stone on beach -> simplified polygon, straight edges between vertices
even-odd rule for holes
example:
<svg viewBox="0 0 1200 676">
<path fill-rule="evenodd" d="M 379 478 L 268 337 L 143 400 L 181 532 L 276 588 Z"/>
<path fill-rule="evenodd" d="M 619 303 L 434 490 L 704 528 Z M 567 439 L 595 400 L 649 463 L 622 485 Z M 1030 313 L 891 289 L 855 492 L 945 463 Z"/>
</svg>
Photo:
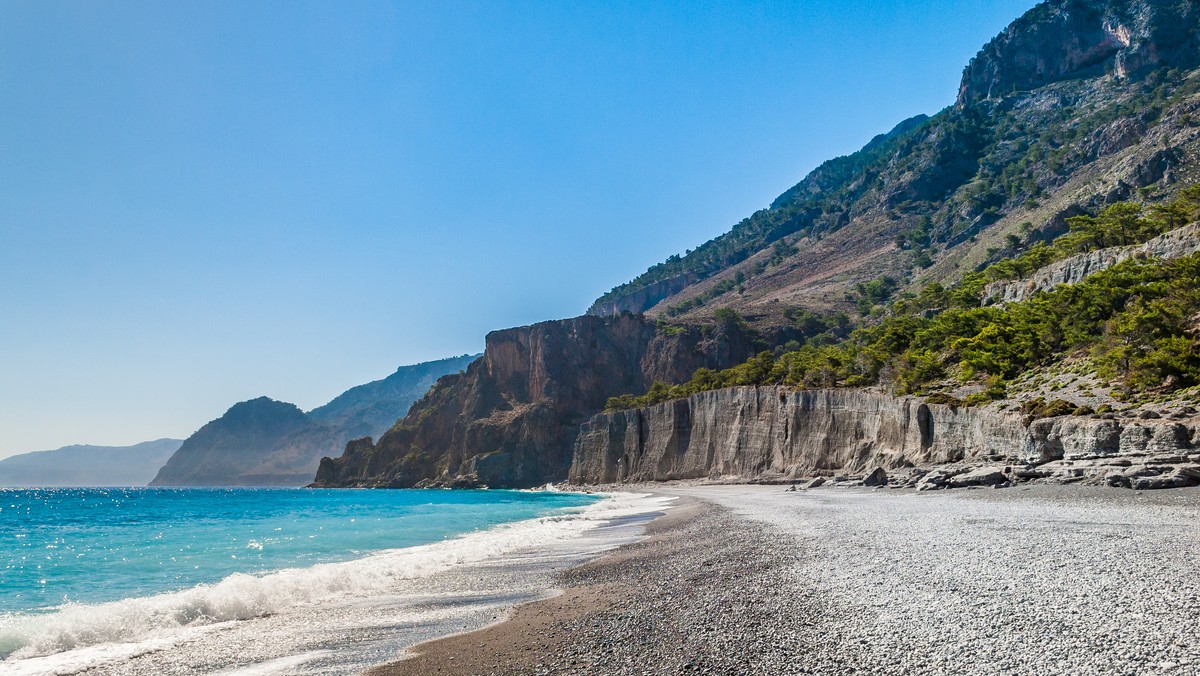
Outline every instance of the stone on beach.
<svg viewBox="0 0 1200 676">
<path fill-rule="evenodd" d="M 888 485 L 888 473 L 881 467 L 876 467 L 873 471 L 869 472 L 862 480 L 862 485 L 868 487 L 880 487 Z"/>
<path fill-rule="evenodd" d="M 1009 479 L 1003 466 L 984 466 L 955 476 L 950 479 L 949 484 L 952 487 L 988 486 L 1006 483 Z"/>
</svg>

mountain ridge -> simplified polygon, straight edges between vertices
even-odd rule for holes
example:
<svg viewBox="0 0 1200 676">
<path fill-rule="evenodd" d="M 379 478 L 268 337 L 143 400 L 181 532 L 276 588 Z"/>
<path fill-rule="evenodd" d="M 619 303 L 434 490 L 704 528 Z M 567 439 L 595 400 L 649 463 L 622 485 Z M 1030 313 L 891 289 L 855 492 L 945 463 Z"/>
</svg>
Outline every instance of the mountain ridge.
<svg viewBox="0 0 1200 676">
<path fill-rule="evenodd" d="M 441 375 L 463 369 L 479 355 L 464 355 L 400 367 L 388 377 L 350 388 L 327 403 L 305 413 L 293 404 L 262 397 L 236 403 L 221 416 L 204 425 L 187 439 L 159 470 L 149 485 L 160 486 L 263 485 L 272 486 L 301 486 L 310 483 L 322 456 L 342 447 L 351 439 L 377 436 L 388 430 Z"/>
<path fill-rule="evenodd" d="M 146 486 L 162 465 L 182 444 L 184 440 L 164 438 L 126 446 L 103 446 L 80 444 L 70 445 L 56 449 L 18 454 L 0 460 L 0 486 L 46 487 L 55 486 Z"/>
<path fill-rule="evenodd" d="M 1163 202 L 1200 177 L 1200 71 L 1195 70 L 1200 43 L 1196 9 L 1182 3 L 1055 0 L 1039 4 L 990 41 L 965 68 L 958 99 L 936 115 L 911 117 L 850 155 L 827 162 L 725 234 L 663 262 L 597 299 L 588 312 L 602 322 L 588 324 L 590 337 L 557 345 L 552 359 L 541 353 L 543 372 L 581 360 L 599 344 L 626 340 L 627 364 L 654 362 L 655 377 L 643 369 L 634 375 L 651 394 L 669 392 L 689 365 L 687 347 L 669 339 L 736 327 L 747 338 L 739 349 L 788 350 L 822 331 L 846 331 L 838 313 L 868 325 L 885 315 L 890 297 L 937 284 L 949 284 L 1025 248 L 1063 235 L 1071 218 L 1135 197 L 1148 202 Z M 592 401 L 543 388 L 543 401 L 531 402 L 525 394 L 545 380 L 536 370 L 511 371 L 501 379 L 484 370 L 466 374 L 469 385 L 436 388 L 405 420 L 376 443 L 351 443 L 340 458 L 323 459 L 315 485 L 526 485 L 535 478 L 566 479 L 563 442 L 580 437 L 579 421 L 599 412 Z M 583 318 L 507 330 L 519 346 L 532 347 L 547 330 L 576 335 Z M 514 449 L 551 435 L 557 452 L 539 445 L 539 471 L 511 474 Z M 503 406 L 478 408 L 480 389 L 494 402 L 535 406 L 549 416 L 511 416 Z M 696 370 L 693 381 L 712 381 L 715 364 L 736 362 L 734 354 Z M 499 363 L 510 347 L 489 342 L 482 364 Z M 485 438 L 462 434 L 475 425 L 491 430 Z M 690 428 L 684 415 L 671 425 L 685 437 Z M 631 321 L 647 328 L 631 332 Z"/>
<path fill-rule="evenodd" d="M 1179 3 L 1058 0 L 1039 4 L 986 44 L 964 69 L 957 101 L 936 115 L 911 118 L 852 154 L 825 162 L 765 208 L 738 223 L 730 231 L 682 255 L 673 256 L 600 297 L 588 311 L 596 315 L 626 311 L 705 322 L 715 307 L 733 307 L 756 323 L 779 323 L 788 304 L 815 309 L 847 309 L 843 297 L 858 283 L 879 277 L 946 282 L 982 261 L 990 243 L 972 239 L 999 226 L 1001 238 L 1029 220 L 1039 229 L 1033 236 L 1050 237 L 1058 213 L 1117 202 L 1146 187 L 1169 192 L 1182 173 L 1196 173 L 1195 129 L 1172 118 L 1189 114 L 1195 103 L 1169 100 L 1182 89 L 1192 96 L 1197 83 L 1176 69 L 1192 69 L 1200 62 L 1200 10 Z M 897 252 L 897 238 L 914 231 L 919 247 Z M 1190 138 L 1173 138 L 1159 154 L 1157 136 L 1183 133 Z M 1092 185 L 1069 186 L 1070 179 L 1090 173 Z M 1098 166 L 1130 158 L 1129 166 Z"/>
</svg>

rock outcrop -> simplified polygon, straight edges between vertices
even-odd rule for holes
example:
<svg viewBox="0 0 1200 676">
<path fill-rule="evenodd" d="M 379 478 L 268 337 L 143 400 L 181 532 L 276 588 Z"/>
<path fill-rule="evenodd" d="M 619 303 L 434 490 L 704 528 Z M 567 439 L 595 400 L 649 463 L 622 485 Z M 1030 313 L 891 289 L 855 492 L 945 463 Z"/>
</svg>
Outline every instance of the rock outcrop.
<svg viewBox="0 0 1200 676">
<path fill-rule="evenodd" d="M 710 327 L 673 327 L 663 330 L 638 315 L 623 314 L 609 317 L 587 316 L 488 333 L 484 355 L 463 374 L 443 378 L 397 425 L 373 444 L 368 438 L 348 444 L 342 457 L 322 459 L 315 481 L 315 486 L 457 486 L 528 487 L 566 478 L 571 459 L 571 449 L 581 424 L 603 407 L 610 396 L 646 390 L 655 380 L 671 383 L 687 380 L 698 367 L 724 368 L 745 360 L 760 347 L 756 334 L 739 324 Z"/>
<path fill-rule="evenodd" d="M 1147 477 L 1184 476 L 1199 469 L 1200 426 L 1167 420 L 1120 420 L 1094 416 L 1063 416 L 1027 422 L 1021 415 L 988 408 L 953 407 L 863 390 L 794 390 L 776 387 L 738 387 L 708 392 L 646 408 L 597 415 L 587 422 L 575 443 L 569 480 L 581 484 L 684 479 L 725 479 L 745 481 L 792 481 L 813 475 L 866 474 L 868 470 L 943 466 L 928 477 L 925 487 L 996 484 L 999 471 L 1009 479 L 1104 480 L 1114 485 L 1133 485 Z M 913 485 L 926 474 L 921 471 L 909 475 Z"/>
<path fill-rule="evenodd" d="M 640 314 L 653 307 L 665 299 L 681 291 L 700 279 L 695 275 L 685 274 L 652 283 L 635 291 L 631 291 L 612 299 L 602 298 L 594 302 L 586 313 L 599 316 L 613 316 L 625 313 Z"/>
<path fill-rule="evenodd" d="M 1163 234 L 1140 245 L 1107 248 L 1076 255 L 1042 268 L 1026 279 L 994 282 L 984 288 L 984 305 L 1024 301 L 1040 291 L 1049 291 L 1061 284 L 1075 284 L 1096 273 L 1129 259 L 1154 258 L 1165 260 L 1190 255 L 1200 250 L 1200 224 L 1192 224 Z"/>
<path fill-rule="evenodd" d="M 1161 65 L 1191 67 L 1196 66 L 1199 46 L 1195 31 L 1200 18 L 1200 11 L 1190 2 L 1141 2 L 1115 3 L 1104 0 L 1054 0 L 1035 7 L 987 44 L 965 69 L 961 84 L 958 102 L 960 106 L 998 98 L 1014 92 L 1030 90 L 1062 80 L 1113 73 L 1119 77 L 1126 77 L 1148 68 Z"/>
</svg>

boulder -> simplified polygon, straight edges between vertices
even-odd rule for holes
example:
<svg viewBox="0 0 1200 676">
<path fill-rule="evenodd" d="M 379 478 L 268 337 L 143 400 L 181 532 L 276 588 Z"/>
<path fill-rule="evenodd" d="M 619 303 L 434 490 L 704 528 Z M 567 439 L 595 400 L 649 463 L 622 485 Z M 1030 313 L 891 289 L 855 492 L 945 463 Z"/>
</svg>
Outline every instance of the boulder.
<svg viewBox="0 0 1200 676">
<path fill-rule="evenodd" d="M 1197 485 L 1200 481 L 1190 474 L 1177 470 L 1155 476 L 1149 476 L 1134 478 L 1130 480 L 1130 487 L 1135 490 L 1145 490 L 1187 487 Z"/>
<path fill-rule="evenodd" d="M 1005 471 L 1006 467 L 998 466 L 984 466 L 956 476 L 952 478 L 948 484 L 952 487 L 983 486 L 997 485 L 1008 482 L 1009 478 Z"/>
<path fill-rule="evenodd" d="M 881 467 L 877 467 L 865 476 L 862 481 L 862 486 L 873 487 L 880 487 L 888 485 L 888 476 L 886 471 Z"/>
</svg>

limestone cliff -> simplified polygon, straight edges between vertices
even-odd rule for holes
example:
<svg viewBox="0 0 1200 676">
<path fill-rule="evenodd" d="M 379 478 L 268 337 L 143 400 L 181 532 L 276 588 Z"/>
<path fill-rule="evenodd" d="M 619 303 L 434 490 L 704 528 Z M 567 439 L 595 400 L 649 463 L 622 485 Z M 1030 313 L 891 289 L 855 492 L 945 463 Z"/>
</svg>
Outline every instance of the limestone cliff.
<svg viewBox="0 0 1200 676">
<path fill-rule="evenodd" d="M 817 468 L 860 468 L 868 463 L 936 462 L 961 456 L 1026 457 L 1036 428 L 991 409 L 941 409 L 910 400 L 889 400 L 867 393 L 775 393 L 748 403 L 729 393 L 708 393 L 653 409 L 592 417 L 610 396 L 645 391 L 654 379 L 680 383 L 698 367 L 729 367 L 760 348 L 744 327 L 717 327 L 707 336 L 696 326 L 714 322 L 732 307 L 763 334 L 765 347 L 780 346 L 799 309 L 824 310 L 852 308 L 855 284 L 888 275 L 915 290 L 932 281 L 951 283 L 988 262 L 1009 236 L 1052 238 L 1068 217 L 1137 195 L 1148 201 L 1164 200 L 1200 174 L 1200 71 L 1196 71 L 1199 15 L 1193 4 L 1168 0 L 1051 0 L 1041 3 L 986 46 L 965 70 L 957 105 L 906 120 L 851 155 L 828 160 L 772 203 L 733 226 L 729 232 L 666 260 L 597 299 L 585 317 L 489 334 L 485 356 L 462 375 L 444 379 L 377 443 L 366 438 L 349 444 L 341 457 L 321 460 L 316 486 L 529 485 L 566 477 L 574 447 L 577 480 L 698 476 L 728 472 L 742 477 L 787 476 Z M 625 311 L 645 311 L 648 317 L 693 328 L 662 329 Z M 797 427 L 827 416 L 828 429 Z"/>
<path fill-rule="evenodd" d="M 1195 450 L 1200 428 L 1194 421 L 1120 419 L 1110 416 L 1063 416 L 1032 421 L 990 407 L 966 408 L 927 403 L 917 398 L 892 396 L 863 390 L 794 390 L 776 387 L 740 387 L 701 393 L 688 398 L 643 409 L 599 414 L 586 423 L 575 443 L 569 480 L 577 484 L 705 478 L 731 478 L 741 480 L 788 480 L 821 474 L 858 473 L 873 467 L 892 469 L 953 463 L 997 463 L 1014 466 L 1031 477 L 1099 475 L 1114 484 L 1161 474 L 1152 470 L 1143 470 L 1145 458 L 1151 465 L 1195 467 L 1185 455 Z"/>
<path fill-rule="evenodd" d="M 322 459 L 314 486 L 377 486 L 452 485 L 456 486 L 527 487 L 566 478 L 574 440 L 583 422 L 603 408 L 608 397 L 645 389 L 655 380 L 671 383 L 685 381 L 698 367 L 721 368 L 741 362 L 760 348 L 758 336 L 740 324 L 701 328 L 675 327 L 665 330 L 637 315 L 623 314 L 612 317 L 587 316 L 488 333 L 484 355 L 462 374 L 443 378 L 398 424 L 375 443 L 365 439 L 350 443 L 341 457 Z"/>
<path fill-rule="evenodd" d="M 1040 291 L 1049 291 L 1061 284 L 1076 284 L 1094 274 L 1126 260 L 1137 258 L 1155 258 L 1166 260 L 1193 254 L 1200 250 L 1200 224 L 1193 224 L 1163 234 L 1139 245 L 1106 248 L 1076 255 L 1041 268 L 1026 279 L 990 283 L 984 289 L 984 304 L 992 304 L 1024 301 Z"/>
<path fill-rule="evenodd" d="M 964 70 L 958 102 L 960 106 L 1001 97 L 1014 92 L 1030 90 L 1063 80 L 1101 75 L 1110 72 L 1119 77 L 1127 77 L 1147 68 L 1166 64 L 1177 67 L 1194 67 L 1198 60 L 1197 25 L 1200 21 L 1200 12 L 1192 2 L 1110 2 L 1106 0 L 1055 0 L 1042 3 L 1014 22 L 985 46 Z"/>
</svg>

